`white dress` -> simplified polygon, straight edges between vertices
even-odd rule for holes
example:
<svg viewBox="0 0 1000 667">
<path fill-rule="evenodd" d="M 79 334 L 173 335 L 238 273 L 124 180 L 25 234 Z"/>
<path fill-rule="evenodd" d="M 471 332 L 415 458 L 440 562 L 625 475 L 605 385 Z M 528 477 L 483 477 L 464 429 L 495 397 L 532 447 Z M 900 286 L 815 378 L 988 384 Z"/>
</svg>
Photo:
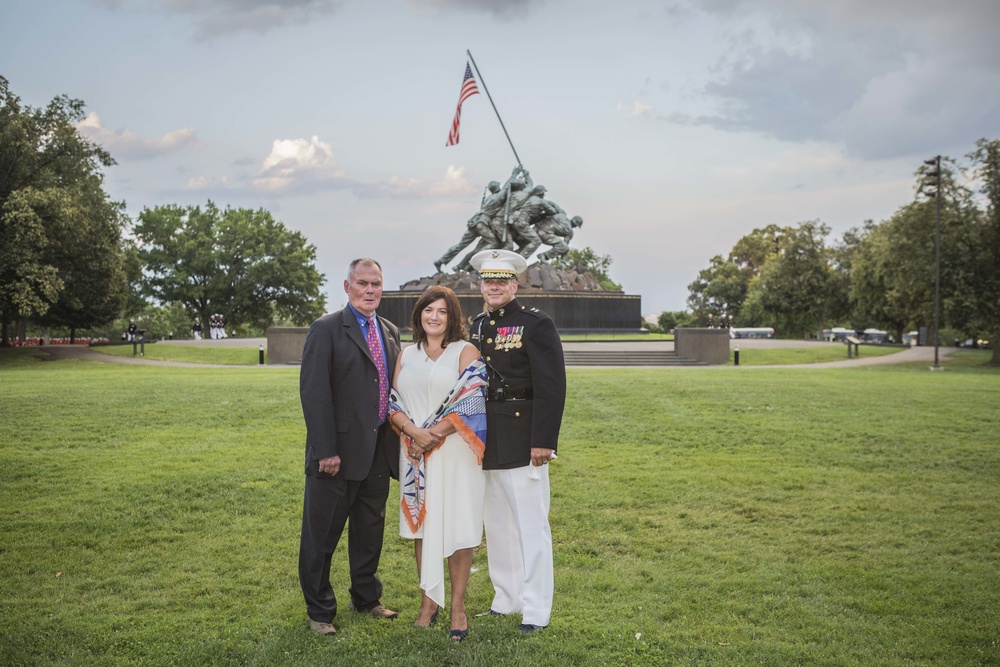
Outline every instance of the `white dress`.
<svg viewBox="0 0 1000 667">
<path fill-rule="evenodd" d="M 482 540 L 485 476 L 474 452 L 458 433 L 447 437 L 442 445 L 433 451 L 425 460 L 425 520 L 415 534 L 400 511 L 400 536 L 409 539 L 422 539 L 420 587 L 438 605 L 444 607 L 444 560 L 457 550 L 479 546 Z M 395 388 L 412 420 L 419 426 L 441 405 L 459 377 L 461 352 L 468 343 L 457 341 L 448 345 L 436 361 L 432 360 L 416 344 L 406 348 L 401 354 L 401 368 Z M 400 459 L 400 471 L 405 471 L 407 463 L 404 451 Z"/>
</svg>

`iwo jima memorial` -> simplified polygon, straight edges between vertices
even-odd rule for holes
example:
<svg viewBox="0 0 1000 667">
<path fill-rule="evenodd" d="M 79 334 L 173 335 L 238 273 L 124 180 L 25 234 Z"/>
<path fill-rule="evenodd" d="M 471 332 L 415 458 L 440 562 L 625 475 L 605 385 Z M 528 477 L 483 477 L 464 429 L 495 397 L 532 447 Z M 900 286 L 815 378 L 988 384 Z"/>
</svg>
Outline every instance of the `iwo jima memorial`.
<svg viewBox="0 0 1000 667">
<path fill-rule="evenodd" d="M 479 287 L 479 277 L 468 262 L 475 252 L 491 248 L 512 250 L 522 255 L 529 263 L 528 269 L 519 277 L 518 298 L 522 305 L 538 308 L 550 316 L 562 333 L 609 332 L 639 332 L 641 323 L 641 296 L 605 289 L 585 267 L 565 267 L 566 263 L 553 264 L 567 255 L 575 230 L 583 226 L 582 216 L 570 217 L 562 207 L 549 198 L 546 187 L 536 183 L 524 167 L 497 111 L 497 117 L 518 163 L 506 182 L 492 181 L 486 187 L 478 211 L 467 220 L 462 237 L 433 263 L 435 274 L 414 279 L 400 286 L 399 291 L 383 291 L 378 313 L 404 330 L 409 330 L 413 307 L 424 290 L 433 285 L 447 286 L 457 293 L 463 311 L 470 319 L 483 309 L 484 304 Z M 307 328 L 271 328 L 268 332 L 268 359 L 272 364 L 300 360 Z M 457 144 L 461 106 L 466 99 L 479 92 L 471 69 L 477 65 L 467 50 L 471 67 L 467 65 L 458 105 L 447 145 Z M 484 82 L 483 89 L 490 98 Z"/>
<path fill-rule="evenodd" d="M 408 328 L 413 307 L 421 293 L 433 284 L 447 286 L 456 292 L 464 313 L 473 316 L 484 308 L 477 275 L 468 262 L 472 255 L 484 249 L 501 248 L 514 250 L 530 262 L 534 254 L 536 259 L 519 278 L 518 297 L 523 305 L 536 307 L 548 314 L 562 332 L 639 331 L 641 319 L 641 297 L 603 289 L 593 275 L 582 267 L 560 268 L 552 264 L 566 255 L 575 230 L 584 224 L 580 216 L 570 217 L 558 204 L 547 198 L 546 187 L 533 183 L 529 173 L 518 165 L 505 185 L 495 180 L 488 185 L 479 211 L 468 220 L 464 235 L 434 263 L 436 274 L 408 281 L 397 291 L 384 291 L 378 313 L 402 328 Z M 450 273 L 445 267 L 461 257 Z"/>
<path fill-rule="evenodd" d="M 519 278 L 518 299 L 525 305 L 536 307 L 548 314 L 562 332 L 638 331 L 641 323 L 641 297 L 604 289 L 584 267 L 561 268 L 551 264 L 566 255 L 575 230 L 584 222 L 580 216 L 569 217 L 561 207 L 549 198 L 545 187 L 534 183 L 528 171 L 524 168 L 471 53 L 467 51 L 468 59 L 455 116 L 446 146 L 458 144 L 461 107 L 466 99 L 478 93 L 474 67 L 518 164 L 505 184 L 493 181 L 487 186 L 478 212 L 471 217 L 460 240 L 434 262 L 436 274 L 408 281 L 397 291 L 384 291 L 378 313 L 402 328 L 408 328 L 413 307 L 421 293 L 431 285 L 444 285 L 456 291 L 464 313 L 473 316 L 484 308 L 477 277 L 468 260 L 477 252 L 492 248 L 512 249 L 529 261 L 528 270 Z M 464 253 L 462 258 L 449 273 L 446 267 Z"/>
</svg>

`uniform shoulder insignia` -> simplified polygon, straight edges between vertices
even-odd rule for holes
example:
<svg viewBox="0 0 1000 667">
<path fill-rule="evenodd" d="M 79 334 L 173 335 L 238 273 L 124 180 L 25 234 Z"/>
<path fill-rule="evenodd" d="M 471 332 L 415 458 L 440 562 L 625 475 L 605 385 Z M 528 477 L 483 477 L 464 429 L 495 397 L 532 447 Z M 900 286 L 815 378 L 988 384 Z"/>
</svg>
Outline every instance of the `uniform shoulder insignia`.
<svg viewBox="0 0 1000 667">
<path fill-rule="evenodd" d="M 530 308 L 525 308 L 522 312 L 526 314 L 529 314 L 536 317 L 544 317 L 544 313 L 534 306 Z"/>
</svg>

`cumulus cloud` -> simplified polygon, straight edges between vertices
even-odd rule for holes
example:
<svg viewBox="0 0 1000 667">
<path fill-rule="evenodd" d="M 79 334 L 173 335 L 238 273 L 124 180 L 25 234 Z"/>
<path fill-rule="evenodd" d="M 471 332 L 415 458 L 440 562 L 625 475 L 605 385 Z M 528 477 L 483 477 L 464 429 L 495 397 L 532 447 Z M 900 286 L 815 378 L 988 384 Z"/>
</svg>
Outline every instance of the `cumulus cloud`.
<svg viewBox="0 0 1000 667">
<path fill-rule="evenodd" d="M 616 108 L 619 114 L 628 117 L 634 117 L 649 116 L 653 110 L 652 106 L 638 101 L 634 101 L 630 104 L 624 104 L 620 102 L 617 103 Z"/>
<path fill-rule="evenodd" d="M 135 5 L 150 5 L 157 11 L 167 14 L 191 16 L 195 24 L 194 37 L 200 41 L 242 32 L 264 33 L 282 27 L 304 24 L 333 13 L 341 5 L 341 0 L 96 0 L 101 4 L 113 9 L 120 9 Z"/>
<path fill-rule="evenodd" d="M 345 170 L 335 167 L 333 160 L 333 151 L 331 145 L 314 136 L 310 140 L 302 139 L 279 139 L 273 141 L 271 151 L 264 160 L 257 176 L 253 181 L 253 187 L 258 190 L 273 193 L 313 191 L 333 187 L 347 187 Z"/>
<path fill-rule="evenodd" d="M 929 150 L 971 145 L 975 138 L 991 135 L 1000 124 L 1000 51 L 996 46 L 995 27 L 1000 21 L 1000 3 L 962 0 L 945 5 L 929 0 L 843 0 L 832 3 L 803 3 L 796 0 L 695 0 L 693 6 L 720 21 L 729 36 L 728 49 L 702 93 L 716 108 L 714 113 L 675 116 L 674 121 L 706 125 L 730 131 L 750 131 L 788 141 L 821 140 L 840 144 L 852 155 L 870 158 L 896 157 L 922 148 L 919 137 Z"/>
<path fill-rule="evenodd" d="M 197 143 L 197 131 L 193 128 L 185 128 L 172 131 L 155 138 L 143 138 L 127 128 L 115 131 L 105 128 L 100 117 L 96 112 L 92 112 L 76 125 L 82 135 L 106 149 L 114 158 L 148 159 L 172 152 Z"/>
<path fill-rule="evenodd" d="M 249 181 L 248 188 L 255 193 L 275 197 L 312 194 L 333 189 L 348 190 L 360 199 L 400 199 L 433 198 L 444 199 L 478 194 L 479 188 L 469 180 L 463 167 L 449 166 L 441 178 L 408 178 L 395 175 L 382 182 L 365 182 L 350 178 L 345 169 L 335 164 L 332 145 L 313 135 L 310 139 L 279 139 L 272 142 L 271 151 L 263 160 L 257 174 Z M 198 177 L 189 180 L 188 189 L 210 189 L 231 187 L 229 182 Z"/>
</svg>

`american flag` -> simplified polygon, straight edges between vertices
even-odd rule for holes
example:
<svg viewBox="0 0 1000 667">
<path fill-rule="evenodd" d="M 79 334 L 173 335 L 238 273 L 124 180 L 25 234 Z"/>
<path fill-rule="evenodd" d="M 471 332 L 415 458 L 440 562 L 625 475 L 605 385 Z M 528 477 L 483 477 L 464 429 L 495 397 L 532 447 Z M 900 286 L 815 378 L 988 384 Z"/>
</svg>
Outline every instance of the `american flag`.
<svg viewBox="0 0 1000 667">
<path fill-rule="evenodd" d="M 458 145 L 459 141 L 459 132 L 461 108 L 464 101 L 473 95 L 478 94 L 478 88 L 469 63 L 467 64 L 454 119 L 451 128 L 446 146 Z"/>
</svg>

